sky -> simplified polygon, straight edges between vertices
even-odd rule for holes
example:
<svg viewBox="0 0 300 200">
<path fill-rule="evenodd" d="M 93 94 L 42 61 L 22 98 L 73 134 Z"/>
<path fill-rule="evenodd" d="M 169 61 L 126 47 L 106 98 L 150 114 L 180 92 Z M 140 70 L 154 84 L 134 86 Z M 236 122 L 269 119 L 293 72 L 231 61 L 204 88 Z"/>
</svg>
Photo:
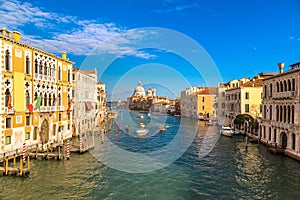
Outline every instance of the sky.
<svg viewBox="0 0 300 200">
<path fill-rule="evenodd" d="M 0 0 L 0 26 L 4 27 L 9 30 L 18 30 L 22 35 L 21 40 L 24 42 L 59 56 L 63 51 L 67 52 L 68 58 L 75 62 L 74 67 L 97 70 L 99 81 L 106 83 L 108 100 L 125 99 L 132 94 L 139 80 L 145 88 L 156 87 L 158 95 L 174 98 L 184 89 L 191 86 L 217 86 L 218 82 L 226 82 L 244 77 L 252 77 L 261 72 L 271 72 L 278 71 L 277 63 L 285 62 L 285 70 L 290 69 L 289 65 L 299 61 L 300 45 L 300 1 L 296 0 L 194 0 L 134 0 L 86 1 L 66 0 L 62 1 L 54 0 L 27 1 L 20 0 Z"/>
</svg>

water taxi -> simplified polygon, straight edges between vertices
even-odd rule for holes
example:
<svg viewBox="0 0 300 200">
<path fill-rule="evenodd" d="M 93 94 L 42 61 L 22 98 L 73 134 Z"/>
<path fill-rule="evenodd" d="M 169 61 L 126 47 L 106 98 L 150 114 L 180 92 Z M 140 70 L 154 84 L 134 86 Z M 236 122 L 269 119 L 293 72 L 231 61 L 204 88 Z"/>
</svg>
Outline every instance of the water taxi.
<svg viewBox="0 0 300 200">
<path fill-rule="evenodd" d="M 233 135 L 233 130 L 228 126 L 222 126 L 222 129 L 220 131 L 221 134 L 225 136 L 230 137 Z"/>
</svg>

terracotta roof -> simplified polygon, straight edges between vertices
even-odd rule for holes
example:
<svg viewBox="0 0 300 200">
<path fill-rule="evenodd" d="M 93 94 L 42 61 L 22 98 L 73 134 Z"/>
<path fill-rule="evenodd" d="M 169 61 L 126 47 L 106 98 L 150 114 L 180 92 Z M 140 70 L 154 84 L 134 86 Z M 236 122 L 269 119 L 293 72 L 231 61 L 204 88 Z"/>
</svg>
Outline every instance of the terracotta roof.
<svg viewBox="0 0 300 200">
<path fill-rule="evenodd" d="M 207 88 L 206 88 L 200 91 L 195 93 L 195 94 L 199 95 L 203 94 L 201 95 L 207 95 L 212 94 L 212 95 L 217 93 L 217 88 L 211 87 Z"/>
<path fill-rule="evenodd" d="M 252 80 L 241 85 L 239 86 L 242 87 L 262 87 L 262 80 L 260 79 L 256 79 L 258 80 Z"/>
</svg>

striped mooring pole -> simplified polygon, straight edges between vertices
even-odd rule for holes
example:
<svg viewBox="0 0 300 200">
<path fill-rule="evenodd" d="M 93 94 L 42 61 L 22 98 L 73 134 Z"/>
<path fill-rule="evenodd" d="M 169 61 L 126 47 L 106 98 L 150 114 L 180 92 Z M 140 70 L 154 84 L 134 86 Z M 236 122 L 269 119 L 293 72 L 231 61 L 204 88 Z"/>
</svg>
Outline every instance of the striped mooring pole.
<svg viewBox="0 0 300 200">
<path fill-rule="evenodd" d="M 82 137 L 80 137 L 80 152 L 82 149 Z"/>
<path fill-rule="evenodd" d="M 70 155 L 70 142 L 71 141 L 67 140 L 67 159 L 69 159 Z"/>
<path fill-rule="evenodd" d="M 23 155 L 23 163 L 27 162 L 26 161 L 26 143 L 23 143 L 23 153 L 22 151 Z"/>
</svg>

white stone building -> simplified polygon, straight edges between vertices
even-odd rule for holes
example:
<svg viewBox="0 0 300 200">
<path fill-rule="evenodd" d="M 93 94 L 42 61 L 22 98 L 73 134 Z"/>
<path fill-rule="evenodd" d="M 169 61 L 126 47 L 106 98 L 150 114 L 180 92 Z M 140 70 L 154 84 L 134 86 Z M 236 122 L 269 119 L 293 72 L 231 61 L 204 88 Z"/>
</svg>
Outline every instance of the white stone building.
<svg viewBox="0 0 300 200">
<path fill-rule="evenodd" d="M 74 88 L 73 93 L 73 116 L 75 127 L 75 131 L 72 135 L 76 136 L 92 130 L 96 127 L 97 123 L 97 102 L 98 104 L 97 95 L 97 70 L 82 70 L 77 68 L 73 68 L 73 84 Z"/>
<path fill-rule="evenodd" d="M 278 63 L 280 73 L 269 78 L 263 79 L 263 103 L 262 101 L 263 108 L 262 119 L 260 125 L 259 137 L 263 143 L 266 143 L 274 147 L 276 146 L 284 150 L 285 154 L 295 158 L 300 159 L 300 86 L 299 88 L 300 80 L 300 62 L 290 65 L 292 70 L 283 71 L 284 63 Z"/>
</svg>

